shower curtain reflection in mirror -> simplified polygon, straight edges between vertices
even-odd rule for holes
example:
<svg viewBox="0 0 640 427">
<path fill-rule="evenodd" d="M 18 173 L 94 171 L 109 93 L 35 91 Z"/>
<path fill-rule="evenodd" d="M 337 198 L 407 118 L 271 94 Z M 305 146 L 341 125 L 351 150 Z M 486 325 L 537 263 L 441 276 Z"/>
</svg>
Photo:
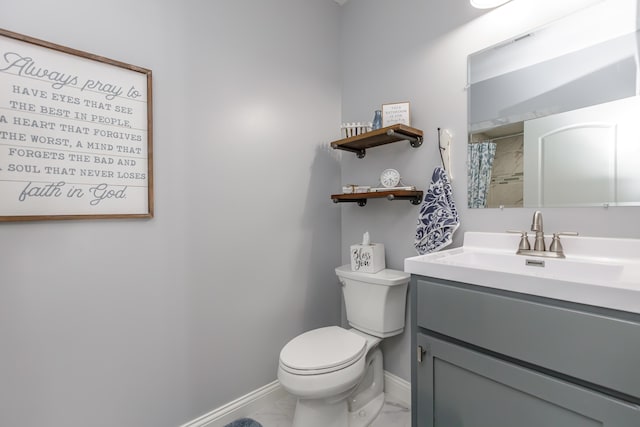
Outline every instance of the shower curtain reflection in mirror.
<svg viewBox="0 0 640 427">
<path fill-rule="evenodd" d="M 470 208 L 481 208 L 486 207 L 487 201 L 487 195 L 490 187 L 492 170 L 496 149 L 496 143 L 491 141 L 484 141 L 476 143 L 469 143 L 467 153 L 467 161 L 468 202 Z"/>
</svg>

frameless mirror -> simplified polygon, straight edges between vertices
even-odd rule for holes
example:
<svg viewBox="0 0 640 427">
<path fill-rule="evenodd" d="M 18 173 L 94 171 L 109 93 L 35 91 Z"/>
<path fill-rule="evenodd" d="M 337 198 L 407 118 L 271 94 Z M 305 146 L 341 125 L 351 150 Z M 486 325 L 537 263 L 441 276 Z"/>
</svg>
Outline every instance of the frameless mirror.
<svg viewBox="0 0 640 427">
<path fill-rule="evenodd" d="M 640 151 L 639 44 L 636 1 L 622 3 L 633 4 L 632 23 L 629 19 L 629 11 L 606 9 L 605 3 L 587 8 L 548 25 L 471 55 L 469 61 L 468 115 L 469 119 L 468 170 L 468 207 L 532 207 L 623 206 L 640 205 Z"/>
</svg>

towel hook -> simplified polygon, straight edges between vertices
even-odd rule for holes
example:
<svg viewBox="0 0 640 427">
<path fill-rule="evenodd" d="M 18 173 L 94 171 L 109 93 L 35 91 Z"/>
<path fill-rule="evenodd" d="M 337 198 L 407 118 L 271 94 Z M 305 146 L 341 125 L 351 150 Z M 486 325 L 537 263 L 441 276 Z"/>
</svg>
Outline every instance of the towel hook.
<svg viewBox="0 0 640 427">
<path fill-rule="evenodd" d="M 452 178 L 450 170 L 450 157 L 451 133 L 447 130 L 441 130 L 441 128 L 437 128 L 438 134 L 438 145 L 442 166 L 445 170 L 450 179 Z M 445 139 L 444 146 L 441 138 L 443 131 L 445 135 Z"/>
</svg>

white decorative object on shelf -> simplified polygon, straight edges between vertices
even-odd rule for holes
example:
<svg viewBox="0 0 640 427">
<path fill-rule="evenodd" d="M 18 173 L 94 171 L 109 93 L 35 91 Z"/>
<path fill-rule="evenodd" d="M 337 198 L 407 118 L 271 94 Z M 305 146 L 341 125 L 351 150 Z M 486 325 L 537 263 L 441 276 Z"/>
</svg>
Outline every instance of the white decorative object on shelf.
<svg viewBox="0 0 640 427">
<path fill-rule="evenodd" d="M 380 182 L 383 187 L 390 188 L 397 187 L 400 182 L 401 177 L 398 171 L 394 169 L 385 169 L 380 176 Z"/>
<path fill-rule="evenodd" d="M 356 123 L 343 123 L 341 126 L 341 135 L 346 138 L 347 138 L 363 134 L 372 130 L 372 123 L 370 122 L 368 123 L 358 122 Z"/>
<path fill-rule="evenodd" d="M 402 182 L 402 179 L 399 172 L 395 169 L 390 168 L 382 171 L 379 178 L 379 182 L 380 186 L 376 187 L 370 189 L 370 191 L 375 192 L 397 190 L 401 190 L 414 191 L 416 186 L 408 186 Z"/>
<path fill-rule="evenodd" d="M 373 192 L 404 191 L 415 191 L 417 187 L 413 186 L 399 186 L 397 187 L 390 188 L 384 187 L 378 187 L 370 188 L 370 191 Z"/>
<path fill-rule="evenodd" d="M 372 190 L 370 186 L 352 185 L 346 185 L 342 187 L 343 191 L 343 194 L 351 194 L 366 193 Z"/>
</svg>

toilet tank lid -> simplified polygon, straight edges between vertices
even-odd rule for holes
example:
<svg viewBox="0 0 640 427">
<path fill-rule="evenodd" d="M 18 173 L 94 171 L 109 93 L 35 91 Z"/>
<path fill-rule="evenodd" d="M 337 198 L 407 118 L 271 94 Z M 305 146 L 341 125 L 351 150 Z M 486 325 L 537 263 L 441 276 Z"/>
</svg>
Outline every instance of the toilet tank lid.
<svg viewBox="0 0 640 427">
<path fill-rule="evenodd" d="M 384 269 L 376 273 L 367 273 L 356 271 L 352 271 L 349 263 L 336 268 L 335 270 L 338 277 L 382 285 L 391 286 L 400 285 L 408 283 L 410 279 L 410 274 L 405 272 L 391 269 Z"/>
</svg>

